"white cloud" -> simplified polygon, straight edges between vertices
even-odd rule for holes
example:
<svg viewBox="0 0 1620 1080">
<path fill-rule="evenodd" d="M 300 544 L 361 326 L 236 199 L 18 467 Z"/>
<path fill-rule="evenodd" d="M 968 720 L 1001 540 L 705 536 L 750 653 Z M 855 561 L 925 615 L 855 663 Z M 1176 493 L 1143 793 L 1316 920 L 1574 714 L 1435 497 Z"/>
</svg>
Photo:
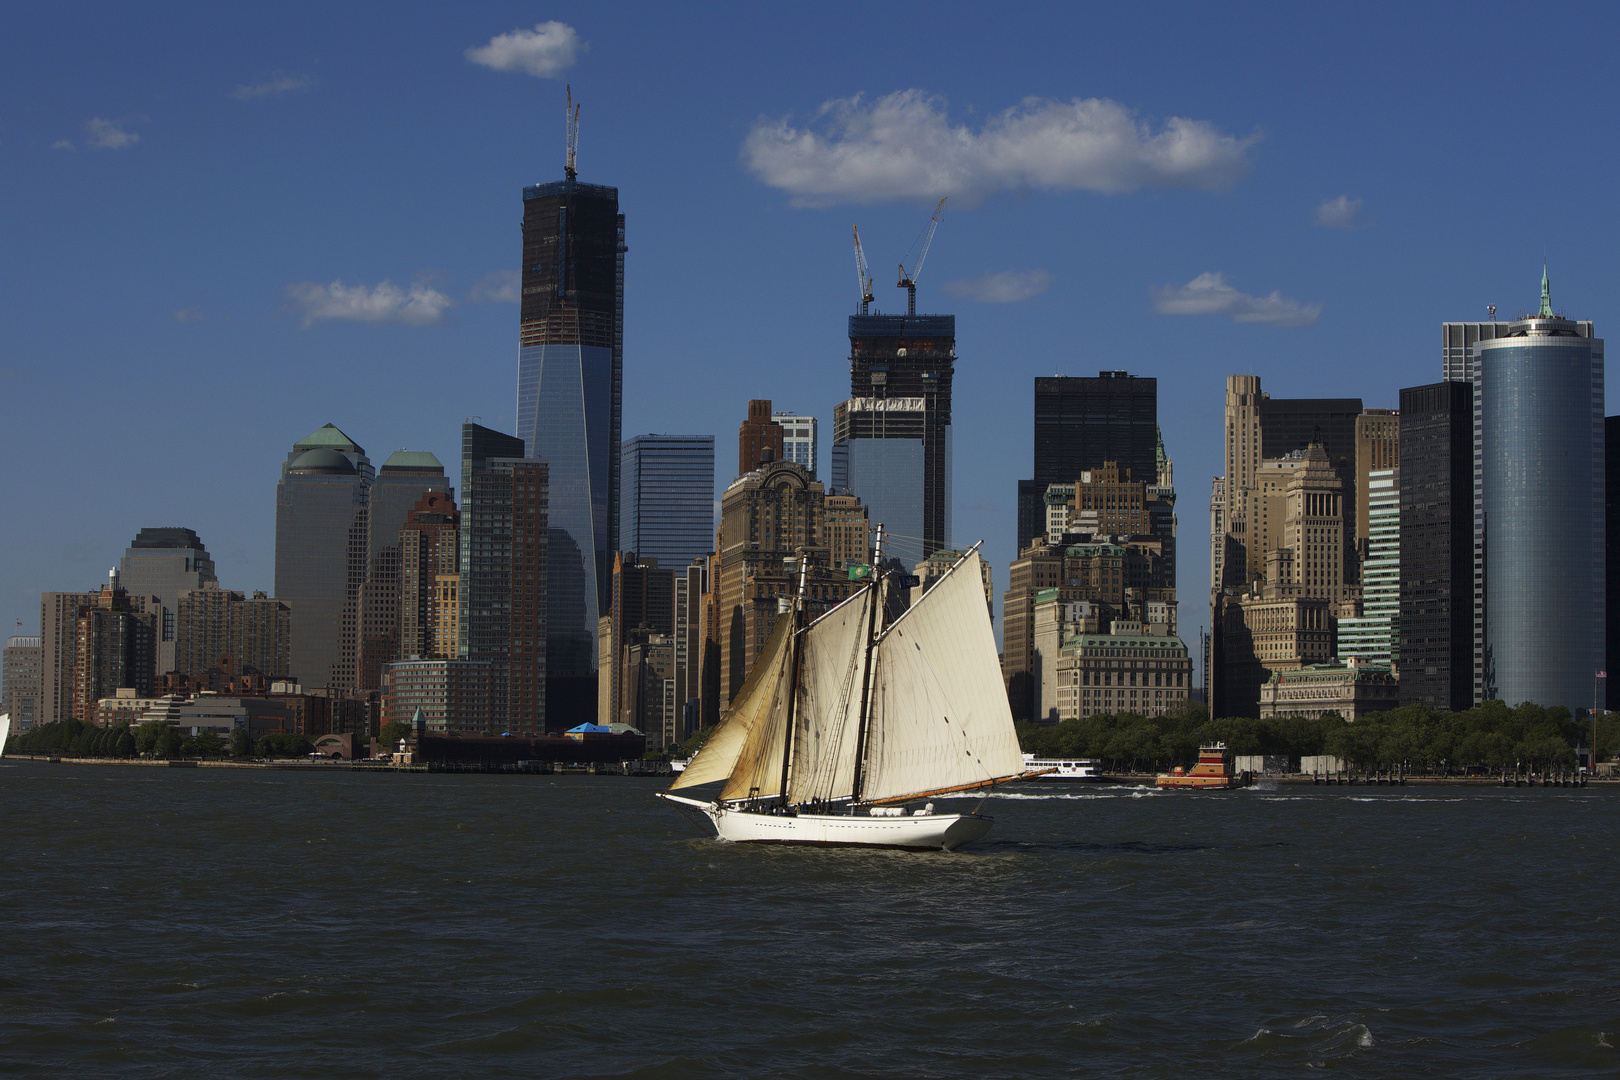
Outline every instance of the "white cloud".
<svg viewBox="0 0 1620 1080">
<path fill-rule="evenodd" d="M 1028 300 L 1046 291 L 1054 278 L 1045 269 L 1033 269 L 1026 271 L 1008 271 L 948 282 L 944 287 L 945 291 L 956 297 L 987 303 L 1015 303 Z"/>
<path fill-rule="evenodd" d="M 92 148 L 113 149 L 120 149 L 139 142 L 140 134 L 123 130 L 118 123 L 98 117 L 90 120 L 86 123 L 87 135 L 87 145 Z"/>
<path fill-rule="evenodd" d="M 63 139 L 52 143 L 50 148 L 54 150 L 64 150 L 71 151 L 75 149 L 74 144 L 69 140 Z"/>
<path fill-rule="evenodd" d="M 204 314 L 197 308 L 182 308 L 174 311 L 173 317 L 176 322 L 184 324 L 200 323 L 204 321 Z"/>
<path fill-rule="evenodd" d="M 859 96 L 827 102 L 816 114 L 824 131 L 794 127 L 786 120 L 759 120 L 744 140 L 741 153 L 745 165 L 760 181 L 789 193 L 795 206 L 823 206 L 843 202 L 924 201 L 946 196 L 971 204 L 997 191 L 1030 189 L 1122 193 L 1148 186 L 1217 189 L 1228 187 L 1250 171 L 1246 153 L 1260 136 L 1233 137 L 1202 121 L 1172 117 L 1156 132 L 1120 102 L 1098 98 L 1057 101 L 1032 97 L 988 119 L 978 131 L 950 123 L 942 100 L 914 89 L 889 94 L 869 103 Z"/>
<path fill-rule="evenodd" d="M 407 289 L 386 280 L 371 288 L 361 284 L 347 286 L 337 280 L 325 285 L 306 281 L 289 285 L 285 292 L 287 300 L 302 313 L 305 329 L 319 321 L 342 320 L 375 323 L 395 322 L 418 326 L 431 325 L 441 321 L 445 310 L 454 305 L 454 300 L 421 282 L 412 283 Z"/>
<path fill-rule="evenodd" d="M 1316 322 L 1322 309 L 1322 304 L 1306 304 L 1284 297 L 1277 290 L 1265 298 L 1242 293 L 1226 283 L 1221 272 L 1205 272 L 1183 287 L 1161 286 L 1150 290 L 1155 309 L 1162 314 L 1187 315 L 1227 314 L 1235 323 L 1258 322 L 1279 326 L 1309 326 Z"/>
<path fill-rule="evenodd" d="M 520 299 L 521 273 L 516 270 L 502 270 L 488 273 L 475 282 L 467 294 L 467 301 L 474 303 L 519 303 Z"/>
<path fill-rule="evenodd" d="M 315 80 L 312 76 L 287 74 L 279 71 L 273 73 L 269 80 L 260 83 L 238 85 L 230 95 L 238 100 L 246 100 L 306 90 L 315 85 Z"/>
<path fill-rule="evenodd" d="M 1364 201 L 1360 198 L 1352 198 L 1346 195 L 1341 195 L 1336 198 L 1324 199 L 1316 209 L 1314 219 L 1316 224 L 1323 227 L 1349 230 L 1363 227 L 1364 223 L 1358 218 Z"/>
<path fill-rule="evenodd" d="M 556 78 L 575 63 L 578 53 L 589 51 L 589 46 L 581 42 L 577 33 L 571 26 L 556 20 L 536 24 L 533 30 L 519 28 L 494 37 L 484 46 L 466 48 L 464 54 L 469 61 L 500 71 L 524 71 L 537 77 Z"/>
</svg>

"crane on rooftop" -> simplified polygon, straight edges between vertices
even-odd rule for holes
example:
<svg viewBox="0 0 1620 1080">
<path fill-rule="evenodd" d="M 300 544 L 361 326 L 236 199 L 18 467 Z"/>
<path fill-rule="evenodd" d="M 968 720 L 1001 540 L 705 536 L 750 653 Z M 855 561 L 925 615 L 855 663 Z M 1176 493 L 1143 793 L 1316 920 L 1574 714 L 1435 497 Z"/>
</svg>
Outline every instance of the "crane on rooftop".
<svg viewBox="0 0 1620 1080">
<path fill-rule="evenodd" d="M 571 92 L 571 84 L 567 88 L 567 103 L 565 108 L 566 142 L 565 176 L 568 181 L 574 181 L 577 175 L 576 166 L 576 157 L 578 133 L 579 106 L 572 101 Z"/>
<path fill-rule="evenodd" d="M 864 253 L 857 226 L 852 225 L 854 240 L 854 248 L 858 277 L 858 292 L 860 296 L 859 314 L 864 315 L 869 314 L 869 305 L 874 301 L 875 297 L 872 291 L 873 282 Z"/>
<path fill-rule="evenodd" d="M 916 315 L 916 280 L 919 276 L 938 225 L 946 198 L 942 198 L 929 222 L 921 239 L 921 249 L 911 272 L 907 272 L 903 262 L 899 265 L 899 279 L 896 287 L 908 289 L 908 315 Z"/>
</svg>

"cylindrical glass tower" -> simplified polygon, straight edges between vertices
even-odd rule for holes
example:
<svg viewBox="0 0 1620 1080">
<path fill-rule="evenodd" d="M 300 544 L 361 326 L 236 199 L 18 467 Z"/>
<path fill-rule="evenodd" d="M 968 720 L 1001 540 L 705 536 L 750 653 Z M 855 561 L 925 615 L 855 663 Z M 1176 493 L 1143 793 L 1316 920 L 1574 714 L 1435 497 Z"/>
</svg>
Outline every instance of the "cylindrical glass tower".
<svg viewBox="0 0 1620 1080">
<path fill-rule="evenodd" d="M 1545 299 L 1542 316 L 1514 322 L 1508 335 L 1475 345 L 1476 383 L 1480 397 L 1485 563 L 1485 698 L 1587 709 L 1592 708 L 1595 676 L 1605 657 L 1603 341 L 1579 335 L 1577 323 L 1553 316 Z"/>
</svg>

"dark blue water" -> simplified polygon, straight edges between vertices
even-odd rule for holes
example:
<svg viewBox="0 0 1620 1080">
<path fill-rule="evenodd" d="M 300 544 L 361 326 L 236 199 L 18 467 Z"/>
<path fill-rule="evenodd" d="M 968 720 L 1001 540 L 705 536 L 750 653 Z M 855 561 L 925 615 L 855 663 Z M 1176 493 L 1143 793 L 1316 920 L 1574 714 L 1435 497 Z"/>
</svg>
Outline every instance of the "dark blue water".
<svg viewBox="0 0 1620 1080">
<path fill-rule="evenodd" d="M 988 800 L 998 822 L 990 840 L 951 855 L 721 845 L 651 795 L 660 782 L 626 778 L 309 773 L 70 766 L 8 761 L 0 766 L 0 1072 L 10 1076 L 172 1077 L 960 1077 L 1293 1075 L 1315 1068 L 1373 1077 L 1620 1075 L 1620 871 L 1612 844 L 1620 791 L 1345 788 L 1164 795 L 1111 788 Z"/>
</svg>

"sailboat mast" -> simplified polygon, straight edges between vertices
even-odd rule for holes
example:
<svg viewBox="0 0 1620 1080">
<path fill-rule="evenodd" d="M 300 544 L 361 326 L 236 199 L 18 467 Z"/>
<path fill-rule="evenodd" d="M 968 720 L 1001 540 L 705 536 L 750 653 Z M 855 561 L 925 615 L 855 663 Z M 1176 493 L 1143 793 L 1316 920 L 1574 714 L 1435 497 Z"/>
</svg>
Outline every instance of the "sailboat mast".
<svg viewBox="0 0 1620 1080">
<path fill-rule="evenodd" d="M 792 751 L 796 706 L 802 651 L 802 628 L 808 556 L 801 550 L 799 566 L 799 584 L 791 615 L 793 622 L 791 647 L 792 651 L 791 675 L 788 687 L 789 699 L 787 704 L 781 773 L 780 798 L 784 807 L 788 801 L 788 777 Z"/>
<path fill-rule="evenodd" d="M 881 585 L 882 575 L 880 571 L 883 541 L 883 524 L 877 525 L 873 557 L 873 571 L 869 582 L 868 621 L 864 651 L 861 694 L 856 741 L 856 759 L 854 763 L 851 803 L 859 800 L 864 778 L 870 697 L 872 659 L 876 637 L 876 614 L 882 600 Z"/>
</svg>

